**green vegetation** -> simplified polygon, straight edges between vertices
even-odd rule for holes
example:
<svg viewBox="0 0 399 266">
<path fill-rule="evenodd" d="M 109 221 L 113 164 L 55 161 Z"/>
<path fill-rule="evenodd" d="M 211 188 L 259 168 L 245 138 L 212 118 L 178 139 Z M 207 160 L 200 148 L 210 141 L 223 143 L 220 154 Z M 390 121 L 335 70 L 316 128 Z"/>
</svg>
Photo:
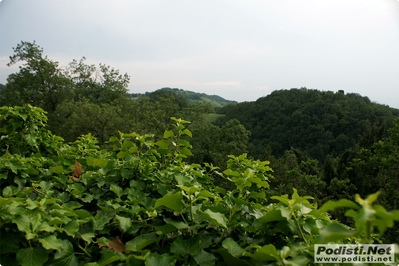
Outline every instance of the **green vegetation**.
<svg viewBox="0 0 399 266">
<path fill-rule="evenodd" d="M 292 195 L 270 196 L 270 182 L 272 178 L 269 162 L 249 159 L 245 154 L 229 157 L 226 170 L 222 171 L 211 165 L 188 164 L 185 160 L 192 155 L 190 140 L 192 133 L 187 127 L 189 121 L 173 118 L 172 128 L 165 131 L 162 138 L 157 139 L 151 134 L 123 133 L 111 138 L 112 150 L 99 149 L 95 138 L 90 135 L 85 135 L 69 145 L 46 129 L 46 117 L 42 109 L 27 105 L 20 107 L 4 107 L 0 108 L 1 134 L 0 180 L 1 188 L 0 206 L 1 236 L 0 248 L 2 265 L 183 265 L 305 265 L 313 262 L 314 245 L 328 243 L 372 243 L 399 219 L 399 210 L 389 211 L 375 202 L 380 193 L 373 194 L 364 199 L 357 195 L 355 202 L 345 199 L 330 201 L 319 208 L 308 195 L 301 197 L 294 188 Z M 356 222 L 352 228 L 331 219 L 329 212 L 341 208 L 349 209 L 345 214 Z M 229 190 L 219 186 L 214 182 L 215 176 L 229 184 Z"/>
<path fill-rule="evenodd" d="M 274 156 L 281 156 L 292 147 L 300 150 L 308 156 L 323 161 L 327 155 L 337 156 L 357 143 L 362 135 L 376 127 L 382 127 L 382 131 L 391 126 L 394 119 L 399 116 L 399 110 L 371 102 L 367 97 L 363 97 L 357 94 L 345 94 L 341 91 L 335 93 L 302 88 L 296 89 L 274 91 L 269 95 L 254 102 L 246 102 L 227 106 L 219 110 L 219 113 L 226 115 L 218 121 L 222 122 L 232 119 L 238 119 L 251 133 L 250 143 L 251 147 L 249 153 L 256 158 L 261 158 L 265 156 L 265 151 L 271 149 Z"/>
<path fill-rule="evenodd" d="M 255 102 L 233 103 L 220 108 L 215 102 L 224 102 L 219 97 L 166 88 L 134 97 L 126 91 L 130 77 L 106 65 L 87 65 L 84 58 L 62 67 L 42 54 L 44 50 L 34 43 L 23 42 L 14 49 L 15 54 L 10 57 L 10 64 L 20 63 L 19 72 L 10 75 L 4 87 L 0 87 L 0 242 L 0 265 L 304 265 L 313 263 L 313 248 L 316 243 L 399 243 L 399 219 L 399 110 L 374 103 L 361 95 L 317 91 L 304 88 L 277 91 Z"/>
</svg>

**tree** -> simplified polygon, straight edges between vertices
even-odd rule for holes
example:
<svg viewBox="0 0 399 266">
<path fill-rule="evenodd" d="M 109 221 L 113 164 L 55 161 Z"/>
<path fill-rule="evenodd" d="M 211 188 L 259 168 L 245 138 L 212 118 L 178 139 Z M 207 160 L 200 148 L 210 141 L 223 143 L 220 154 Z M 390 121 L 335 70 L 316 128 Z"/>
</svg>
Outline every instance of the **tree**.
<svg viewBox="0 0 399 266">
<path fill-rule="evenodd" d="M 75 84 L 75 101 L 81 101 L 85 98 L 94 103 L 113 103 L 117 101 L 122 101 L 131 97 L 126 93 L 130 78 L 126 73 L 122 75 L 118 70 L 104 64 L 99 64 L 99 68 L 94 65 L 89 65 L 85 63 L 86 59 L 84 56 L 82 59 L 78 61 L 74 59 L 66 68 L 64 71 L 65 75 Z"/>
<path fill-rule="evenodd" d="M 73 99 L 73 83 L 62 73 L 58 67 L 58 62 L 53 61 L 43 56 L 43 49 L 34 42 L 32 43 L 23 41 L 14 48 L 14 55 L 10 56 L 10 62 L 6 65 L 10 66 L 19 63 L 23 63 L 19 68 L 19 72 L 9 75 L 5 89 L 2 91 L 4 102 L 3 104 L 12 105 L 21 105 L 27 103 L 40 107 L 49 112 L 53 112 L 62 101 Z"/>
</svg>

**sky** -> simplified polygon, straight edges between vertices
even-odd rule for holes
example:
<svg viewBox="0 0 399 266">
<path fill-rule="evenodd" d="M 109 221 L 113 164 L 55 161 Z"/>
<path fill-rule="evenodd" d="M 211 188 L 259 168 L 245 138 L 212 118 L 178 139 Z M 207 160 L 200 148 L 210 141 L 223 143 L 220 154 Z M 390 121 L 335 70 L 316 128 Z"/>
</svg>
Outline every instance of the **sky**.
<svg viewBox="0 0 399 266">
<path fill-rule="evenodd" d="M 276 90 L 305 87 L 325 91 L 343 90 L 347 93 L 356 93 L 368 97 L 371 101 L 399 108 L 399 0 L 393 0 L 186 0 L 0 0 L 0 83 L 5 84 L 8 75 L 18 71 L 18 66 L 6 67 L 14 48 L 22 41 L 36 42 L 49 58 L 65 66 L 74 59 L 87 58 L 87 63 L 94 64 L 104 63 L 130 76 L 129 90 L 133 93 L 151 92 L 164 87 L 178 88 L 191 91 L 218 95 L 228 100 L 243 101 L 254 101 Z"/>
</svg>

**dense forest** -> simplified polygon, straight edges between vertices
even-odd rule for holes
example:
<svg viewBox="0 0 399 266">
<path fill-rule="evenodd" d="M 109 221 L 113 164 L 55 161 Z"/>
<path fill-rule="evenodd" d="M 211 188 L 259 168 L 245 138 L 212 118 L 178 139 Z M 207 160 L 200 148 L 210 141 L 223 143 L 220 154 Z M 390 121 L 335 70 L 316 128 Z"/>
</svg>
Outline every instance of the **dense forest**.
<svg viewBox="0 0 399 266">
<path fill-rule="evenodd" d="M 399 110 L 373 102 L 366 97 L 353 93 L 323 91 L 304 88 L 276 91 L 253 102 L 236 103 L 217 96 L 177 89 L 165 88 L 142 94 L 128 92 L 130 77 L 107 65 L 87 65 L 85 59 L 73 60 L 68 66 L 61 66 L 43 54 L 43 49 L 34 42 L 21 42 L 14 49 L 8 65 L 20 64 L 19 71 L 8 76 L 6 85 L 0 85 L 0 133 L 1 155 L 0 178 L 2 210 L 0 225 L 1 235 L 20 230 L 13 246 L 2 252 L 15 262 L 35 251 L 47 258 L 49 253 L 54 255 L 52 265 L 76 265 L 78 253 L 72 250 L 79 248 L 89 265 L 119 265 L 110 263 L 120 260 L 130 265 L 170 265 L 173 261 L 188 265 L 212 265 L 221 259 L 228 265 L 259 265 L 266 261 L 275 261 L 276 265 L 309 263 L 309 243 L 328 243 L 326 236 L 339 221 L 340 228 L 334 241 L 399 243 L 399 226 L 393 222 L 399 217 L 399 197 Z M 40 204 L 48 205 L 46 201 L 60 204 L 59 213 L 72 213 L 74 208 L 80 209 L 75 215 L 82 227 L 69 220 L 58 220 L 38 211 Z M 99 247 L 111 248 L 111 241 L 126 243 L 128 236 L 138 233 L 144 237 L 130 242 L 129 251 L 135 254 L 116 257 L 110 253 L 100 251 Z M 52 251 L 42 239 L 44 232 L 36 233 L 32 219 L 44 220 L 50 226 L 41 230 L 48 233 L 57 232 L 57 240 L 49 235 L 45 239 L 60 246 Z M 291 208 L 287 195 L 301 205 L 314 211 L 287 217 L 282 208 Z M 282 252 L 284 245 L 291 248 L 289 257 L 258 257 L 253 254 L 270 253 L 270 245 Z M 338 207 L 360 208 L 353 201 L 361 204 L 359 217 Z M 23 232 L 27 240 L 42 244 L 43 248 L 25 245 Z M 176 251 L 177 246 L 193 246 L 191 251 Z M 161 240 L 174 246 L 169 251 L 159 244 Z M 311 220 L 321 226 L 317 232 L 310 230 L 315 224 L 306 224 Z M 190 238 L 208 243 L 195 247 L 195 242 L 189 242 Z M 374 203 L 378 206 L 365 216 L 361 211 L 369 210 Z M 268 246 L 267 252 L 256 246 L 261 243 Z M 302 217 L 302 229 L 298 229 L 298 217 Z M 101 258 L 105 264 L 89 264 Z M 349 233 L 347 226 L 355 228 L 356 234 Z M 98 257 L 89 260 L 90 251 Z M 137 204 L 134 210 L 124 205 Z M 2 265 L 17 265 L 2 260 Z M 28 254 L 16 252 L 23 247 Z M 120 240 L 108 240 L 111 234 Z M 150 245 L 153 253 L 144 251 Z M 88 224 L 89 220 L 95 225 L 92 229 Z M 260 228 L 271 232 L 259 233 Z M 76 235 L 82 240 L 71 240 Z M 106 264 L 106 255 L 112 260 Z M 156 213 L 164 215 L 163 221 Z M 367 223 L 363 228 L 359 221 Z M 302 230 L 310 235 L 304 237 Z M 93 240 L 94 235 L 102 240 Z"/>
</svg>

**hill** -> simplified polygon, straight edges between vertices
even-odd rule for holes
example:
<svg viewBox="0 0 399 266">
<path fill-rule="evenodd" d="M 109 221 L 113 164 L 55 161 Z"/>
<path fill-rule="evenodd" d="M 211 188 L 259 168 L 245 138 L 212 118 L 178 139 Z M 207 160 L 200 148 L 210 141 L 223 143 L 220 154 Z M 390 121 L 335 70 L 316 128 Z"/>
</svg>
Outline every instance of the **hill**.
<svg viewBox="0 0 399 266">
<path fill-rule="evenodd" d="M 237 103 L 238 102 L 234 101 L 227 100 L 217 95 L 210 95 L 203 93 L 194 92 L 176 88 L 164 88 L 151 92 L 147 92 L 143 94 L 137 93 L 132 94 L 132 97 L 136 98 L 137 97 L 147 97 L 151 94 L 155 92 L 164 91 L 171 92 L 187 100 L 189 104 L 198 101 L 203 101 L 208 102 L 215 108 L 223 107 L 224 106 Z"/>
<path fill-rule="evenodd" d="M 221 124 L 234 118 L 240 121 L 251 132 L 250 143 L 250 154 L 256 158 L 261 158 L 271 151 L 273 155 L 280 156 L 287 150 L 295 148 L 300 150 L 310 157 L 323 161 L 326 156 L 330 154 L 336 156 L 357 143 L 363 135 L 364 137 L 371 132 L 383 132 L 384 130 L 375 130 L 376 127 L 385 129 L 391 125 L 395 117 L 399 117 L 399 110 L 375 103 L 369 99 L 358 94 L 351 93 L 345 94 L 342 90 L 336 93 L 329 91 L 321 91 L 302 88 L 301 89 L 279 90 L 273 92 L 269 95 L 261 98 L 254 102 L 245 102 L 223 107 L 218 112 L 224 116 L 218 118 L 216 123 Z"/>
</svg>

